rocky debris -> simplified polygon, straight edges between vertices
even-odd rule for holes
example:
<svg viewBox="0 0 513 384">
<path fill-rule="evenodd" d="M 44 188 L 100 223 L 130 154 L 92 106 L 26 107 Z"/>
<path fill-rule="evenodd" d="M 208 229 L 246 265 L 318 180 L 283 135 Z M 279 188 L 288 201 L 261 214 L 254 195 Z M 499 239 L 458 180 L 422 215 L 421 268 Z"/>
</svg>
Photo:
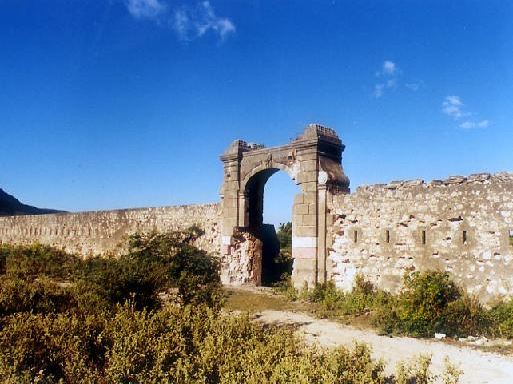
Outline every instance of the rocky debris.
<svg viewBox="0 0 513 384">
<path fill-rule="evenodd" d="M 481 173 L 477 174 L 473 174 L 468 177 L 468 181 L 471 182 L 483 182 L 488 180 L 491 178 L 491 174 L 489 173 Z"/>
<path fill-rule="evenodd" d="M 445 180 L 444 181 L 445 184 L 448 185 L 457 184 L 461 184 L 466 181 L 467 181 L 467 178 L 464 176 L 451 176 Z"/>
<path fill-rule="evenodd" d="M 459 342 L 475 346 L 492 347 L 505 347 L 509 346 L 513 344 L 513 340 L 501 339 L 489 339 L 483 336 L 477 337 L 473 336 L 464 337 L 458 338 Z"/>
</svg>

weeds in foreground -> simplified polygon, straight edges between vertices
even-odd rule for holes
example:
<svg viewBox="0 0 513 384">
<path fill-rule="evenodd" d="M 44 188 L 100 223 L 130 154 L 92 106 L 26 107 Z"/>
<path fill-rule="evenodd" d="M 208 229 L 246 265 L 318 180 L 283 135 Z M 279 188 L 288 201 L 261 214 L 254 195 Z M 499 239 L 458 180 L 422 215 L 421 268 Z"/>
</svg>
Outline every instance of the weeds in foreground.
<svg viewBox="0 0 513 384">
<path fill-rule="evenodd" d="M 395 383 L 402 377 L 416 381 L 427 374 L 413 369 L 400 376 L 385 377 L 383 361 L 372 360 L 369 347 L 357 344 L 352 348 L 338 348 L 330 351 L 308 346 L 290 330 L 271 326 L 264 327 L 250 320 L 247 315 L 234 316 L 219 312 L 218 275 L 210 257 L 191 246 L 191 233 L 172 233 L 165 235 L 152 234 L 133 238 L 129 254 L 119 259 L 95 259 L 84 262 L 46 247 L 0 247 L 0 381 L 4 383 L 167 383 L 316 383 Z M 177 292 L 171 304 L 162 303 L 160 294 L 171 289 Z M 335 296 L 331 298 L 321 290 L 315 292 L 317 299 L 336 303 Z M 359 312 L 368 305 L 358 302 L 347 306 Z M 369 296 L 368 286 L 360 294 Z"/>
</svg>

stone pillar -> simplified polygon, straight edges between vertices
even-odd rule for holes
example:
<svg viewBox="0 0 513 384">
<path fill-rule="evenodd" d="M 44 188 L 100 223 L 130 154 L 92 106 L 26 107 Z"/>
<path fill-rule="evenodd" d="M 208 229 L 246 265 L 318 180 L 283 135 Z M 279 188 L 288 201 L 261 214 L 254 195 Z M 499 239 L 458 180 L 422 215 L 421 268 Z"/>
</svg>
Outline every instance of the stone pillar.
<svg viewBox="0 0 513 384">
<path fill-rule="evenodd" d="M 292 255 L 294 259 L 292 278 L 293 285 L 300 290 L 305 284 L 311 288 L 317 283 L 317 271 L 318 265 L 317 256 L 318 241 L 317 210 L 317 183 L 318 161 L 318 154 L 315 140 L 311 141 L 308 137 L 301 137 L 302 145 L 296 151 L 296 157 L 299 164 L 299 172 L 296 180 L 303 192 L 294 202 L 293 211 L 293 232 Z"/>
<path fill-rule="evenodd" d="M 240 163 L 243 152 L 247 149 L 247 144 L 241 140 L 235 140 L 229 147 L 221 157 L 224 164 L 224 181 L 221 192 L 222 208 L 221 248 L 221 255 L 230 255 L 233 241 L 234 230 L 239 227 L 241 211 L 245 209 L 245 199 L 240 199 Z"/>
<path fill-rule="evenodd" d="M 318 213 L 317 217 L 318 233 L 317 255 L 318 265 L 317 272 L 318 270 L 317 283 L 326 283 L 327 272 L 326 271 L 327 247 L 327 189 L 326 185 L 327 177 L 325 172 L 321 171 L 319 174 L 318 199 Z"/>
<path fill-rule="evenodd" d="M 293 226 L 292 253 L 294 260 L 292 278 L 293 285 L 300 290 L 306 284 L 310 287 L 314 286 L 316 282 L 317 256 L 317 237 L 316 196 L 315 192 L 307 192 L 297 195 L 294 202 L 292 222 Z"/>
</svg>

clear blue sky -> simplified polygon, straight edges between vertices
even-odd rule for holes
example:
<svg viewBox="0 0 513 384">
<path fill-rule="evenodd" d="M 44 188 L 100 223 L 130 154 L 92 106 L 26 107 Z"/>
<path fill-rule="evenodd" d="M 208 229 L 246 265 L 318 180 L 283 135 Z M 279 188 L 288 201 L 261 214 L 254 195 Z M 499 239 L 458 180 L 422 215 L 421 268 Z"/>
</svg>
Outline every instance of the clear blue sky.
<svg viewBox="0 0 513 384">
<path fill-rule="evenodd" d="M 315 121 L 335 129 L 346 145 L 344 167 L 354 189 L 357 185 L 415 178 L 430 179 L 475 172 L 513 170 L 513 1 L 385 1 L 220 1 L 136 0 L 56 1 L 0 0 L 0 187 L 30 204 L 73 211 L 218 201 L 223 167 L 217 156 L 236 138 L 271 145 L 283 144 L 302 131 L 304 125 Z M 275 223 L 289 217 L 290 195 L 296 187 L 284 177 L 276 175 L 270 180 L 266 211 Z"/>
</svg>

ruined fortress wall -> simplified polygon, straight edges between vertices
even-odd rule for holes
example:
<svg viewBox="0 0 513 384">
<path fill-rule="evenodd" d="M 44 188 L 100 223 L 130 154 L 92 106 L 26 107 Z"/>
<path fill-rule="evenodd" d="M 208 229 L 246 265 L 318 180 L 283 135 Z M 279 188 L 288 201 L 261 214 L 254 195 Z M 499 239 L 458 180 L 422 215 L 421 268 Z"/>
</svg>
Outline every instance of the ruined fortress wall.
<svg viewBox="0 0 513 384">
<path fill-rule="evenodd" d="M 108 211 L 98 211 L 75 213 L 54 214 L 31 216 L 14 216 L 0 217 L 0 243 L 29 244 L 35 242 L 52 245 L 70 252 L 86 256 L 122 252 L 127 243 L 128 235 L 138 232 L 148 232 L 154 230 L 161 232 L 184 229 L 196 224 L 206 232 L 198 239 L 197 246 L 209 252 L 219 253 L 220 241 L 220 232 L 218 224 L 220 220 L 220 204 L 206 204 L 204 205 L 189 205 L 169 207 L 127 209 Z"/>
<path fill-rule="evenodd" d="M 500 295 L 513 296 L 513 247 L 511 237 L 513 233 L 513 174 L 501 173 L 496 175 L 482 174 L 465 177 L 458 176 L 443 180 L 436 180 L 426 184 L 421 180 L 362 187 L 352 194 L 334 196 L 330 207 L 334 220 L 330 233 L 333 243 L 327 260 L 328 278 L 332 278 L 338 287 L 348 290 L 352 287 L 355 275 L 360 272 L 377 285 L 388 290 L 397 290 L 406 271 L 434 269 L 448 272 L 471 293 L 475 293 L 486 302 Z"/>
</svg>

